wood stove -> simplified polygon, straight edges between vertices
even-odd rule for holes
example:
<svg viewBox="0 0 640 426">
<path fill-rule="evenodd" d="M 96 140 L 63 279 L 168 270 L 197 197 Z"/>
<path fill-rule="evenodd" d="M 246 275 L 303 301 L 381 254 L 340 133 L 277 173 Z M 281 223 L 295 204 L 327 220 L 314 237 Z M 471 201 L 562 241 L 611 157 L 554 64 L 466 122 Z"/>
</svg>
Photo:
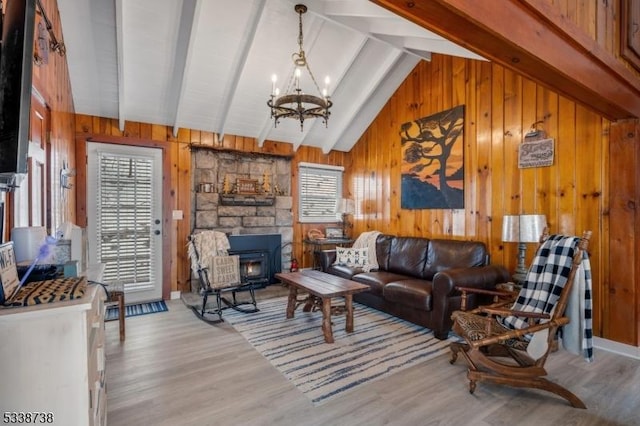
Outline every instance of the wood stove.
<svg viewBox="0 0 640 426">
<path fill-rule="evenodd" d="M 244 234 L 240 235 L 228 235 L 230 246 L 229 254 L 239 255 L 241 279 L 245 282 L 254 284 L 254 287 L 262 287 L 279 282 L 274 276 L 274 274 L 280 272 L 282 267 L 281 238 L 281 234 Z"/>
<path fill-rule="evenodd" d="M 244 285 L 250 284 L 254 287 L 263 287 L 269 284 L 270 276 L 270 255 L 268 251 L 262 250 L 232 250 L 234 249 L 228 251 L 230 255 L 238 255 L 239 257 L 241 283 Z"/>
</svg>

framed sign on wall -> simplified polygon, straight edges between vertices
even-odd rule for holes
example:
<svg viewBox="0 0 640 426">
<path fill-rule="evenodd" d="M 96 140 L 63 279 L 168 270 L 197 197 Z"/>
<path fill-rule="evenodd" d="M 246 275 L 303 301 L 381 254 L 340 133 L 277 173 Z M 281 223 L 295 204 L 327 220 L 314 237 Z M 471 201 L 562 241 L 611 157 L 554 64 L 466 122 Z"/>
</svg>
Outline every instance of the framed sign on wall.
<svg viewBox="0 0 640 426">
<path fill-rule="evenodd" d="M 258 193 L 258 180 L 252 179 L 237 179 L 237 194 L 244 194 L 249 195 Z"/>
</svg>

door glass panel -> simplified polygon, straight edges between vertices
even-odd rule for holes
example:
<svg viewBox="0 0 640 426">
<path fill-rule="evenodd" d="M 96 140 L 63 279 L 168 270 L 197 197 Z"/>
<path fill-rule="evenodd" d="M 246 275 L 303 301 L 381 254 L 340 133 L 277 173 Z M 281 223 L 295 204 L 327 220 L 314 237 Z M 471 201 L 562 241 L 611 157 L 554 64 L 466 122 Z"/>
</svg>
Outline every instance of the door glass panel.
<svg viewBox="0 0 640 426">
<path fill-rule="evenodd" d="M 124 285 L 126 303 L 157 299 L 162 298 L 162 264 L 161 209 L 162 201 L 160 172 L 161 168 L 161 149 L 90 143 L 88 151 L 88 229 L 90 262 L 105 264 L 103 279 L 106 284 L 118 282 Z"/>
</svg>

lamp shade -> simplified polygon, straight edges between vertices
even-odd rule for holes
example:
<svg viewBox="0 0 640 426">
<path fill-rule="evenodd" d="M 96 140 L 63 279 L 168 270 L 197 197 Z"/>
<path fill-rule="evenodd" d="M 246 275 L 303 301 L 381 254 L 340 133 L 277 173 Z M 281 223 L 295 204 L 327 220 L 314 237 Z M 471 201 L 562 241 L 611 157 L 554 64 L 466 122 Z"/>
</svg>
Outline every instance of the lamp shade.
<svg viewBox="0 0 640 426">
<path fill-rule="evenodd" d="M 519 242 L 530 243 L 539 242 L 541 236 L 547 224 L 545 215 L 505 215 L 503 219 L 502 240 L 504 242 Z"/>
<path fill-rule="evenodd" d="M 14 250 L 16 262 L 31 261 L 37 258 L 40 250 L 40 248 L 45 241 L 47 236 L 46 227 L 35 226 L 33 227 L 17 227 L 12 229 L 11 234 L 11 238 L 14 243 Z"/>
</svg>

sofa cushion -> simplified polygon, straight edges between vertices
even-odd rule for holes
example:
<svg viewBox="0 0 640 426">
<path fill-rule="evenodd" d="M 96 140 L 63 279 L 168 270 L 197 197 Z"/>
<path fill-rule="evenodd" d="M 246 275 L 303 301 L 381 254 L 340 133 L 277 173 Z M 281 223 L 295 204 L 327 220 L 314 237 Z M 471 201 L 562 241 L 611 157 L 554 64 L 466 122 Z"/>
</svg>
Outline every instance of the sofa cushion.
<svg viewBox="0 0 640 426">
<path fill-rule="evenodd" d="M 396 238 L 391 235 L 384 235 L 382 234 L 377 236 L 376 243 L 376 253 L 378 265 L 380 270 L 389 270 L 389 260 L 392 242 Z"/>
<path fill-rule="evenodd" d="M 436 273 L 453 268 L 460 268 L 482 266 L 487 264 L 488 257 L 485 244 L 480 242 L 453 240 L 446 240 L 432 239 L 429 244 L 427 257 L 422 277 L 431 280 Z"/>
<path fill-rule="evenodd" d="M 425 238 L 413 237 L 397 237 L 392 240 L 389 257 L 388 271 L 412 277 L 423 278 L 422 274 L 424 270 L 427 257 L 427 248 L 429 244 L 429 240 Z"/>
<path fill-rule="evenodd" d="M 432 282 L 420 279 L 407 279 L 405 280 L 391 282 L 385 285 L 383 291 L 383 296 L 386 301 L 408 306 L 417 309 L 428 311 L 432 310 Z"/>
<path fill-rule="evenodd" d="M 371 293 L 381 297 L 383 293 L 383 288 L 387 283 L 405 279 L 408 278 L 405 276 L 384 271 L 374 271 L 370 272 L 365 272 L 354 275 L 351 279 L 364 284 L 369 285 Z"/>
</svg>

